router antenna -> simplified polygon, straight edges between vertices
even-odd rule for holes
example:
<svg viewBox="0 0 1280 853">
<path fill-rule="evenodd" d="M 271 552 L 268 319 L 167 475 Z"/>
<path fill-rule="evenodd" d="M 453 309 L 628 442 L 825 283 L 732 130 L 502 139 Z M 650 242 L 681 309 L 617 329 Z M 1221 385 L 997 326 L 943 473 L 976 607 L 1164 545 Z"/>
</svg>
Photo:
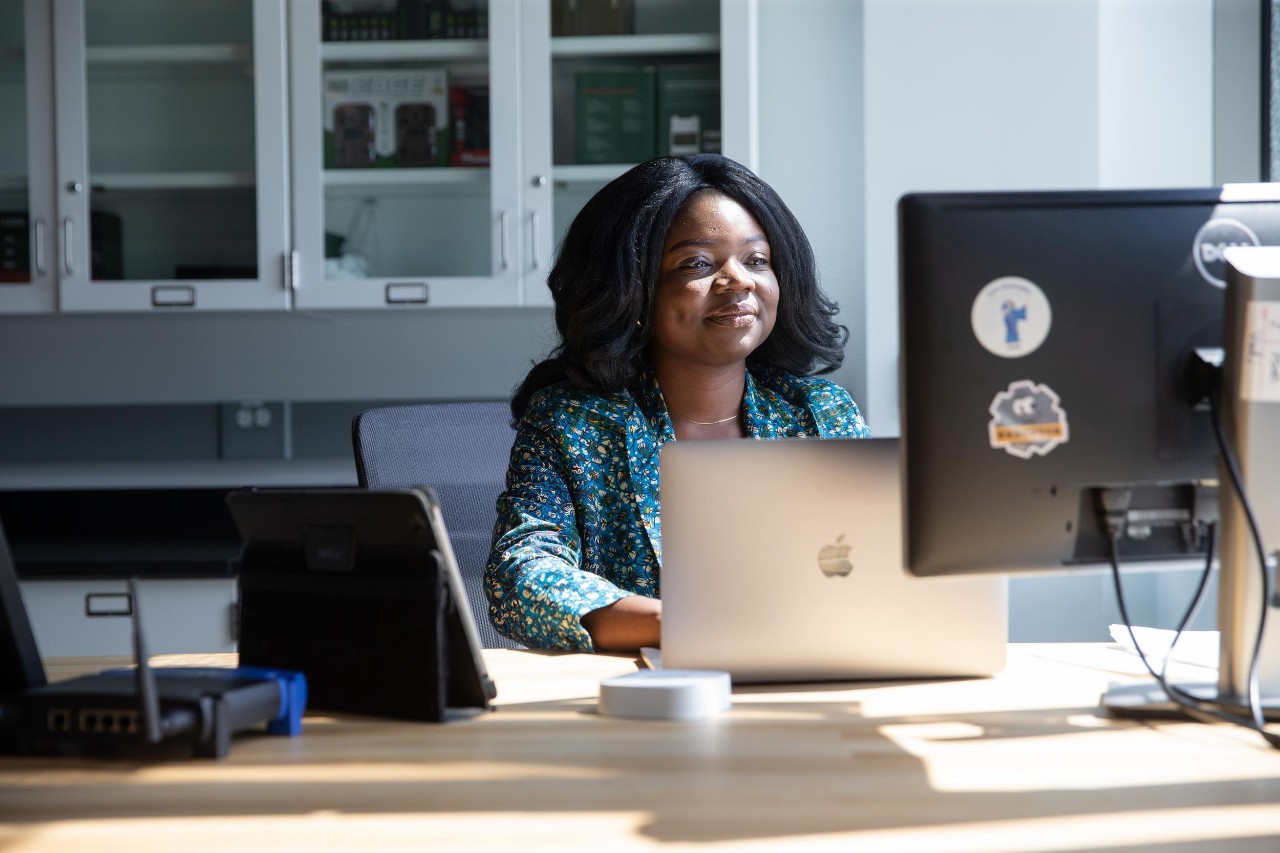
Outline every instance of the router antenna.
<svg viewBox="0 0 1280 853">
<path fill-rule="evenodd" d="M 146 743 L 159 743 L 162 736 L 160 712 L 154 675 L 149 666 L 148 655 L 141 622 L 138 589 L 138 579 L 134 577 L 128 580 L 131 603 L 131 620 L 133 632 L 133 642 L 136 667 L 135 672 L 136 691 L 139 698 L 141 730 Z"/>
</svg>

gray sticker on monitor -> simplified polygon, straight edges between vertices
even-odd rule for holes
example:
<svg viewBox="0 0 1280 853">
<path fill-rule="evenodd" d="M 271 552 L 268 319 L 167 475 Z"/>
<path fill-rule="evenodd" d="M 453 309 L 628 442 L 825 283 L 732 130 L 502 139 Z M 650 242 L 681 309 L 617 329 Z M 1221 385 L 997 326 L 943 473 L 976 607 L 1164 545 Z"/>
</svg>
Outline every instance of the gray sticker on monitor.
<svg viewBox="0 0 1280 853">
<path fill-rule="evenodd" d="M 971 323 L 974 334 L 980 344 L 992 354 L 1005 358 L 1019 358 L 1034 352 L 1047 338 L 1052 326 L 1052 314 L 1049 302 L 1043 291 L 1030 280 L 1016 276 L 1006 276 L 994 280 L 985 285 L 975 298 L 971 310 Z"/>
<path fill-rule="evenodd" d="M 990 406 L 989 437 L 991 447 L 1022 459 L 1046 455 L 1056 447 L 1070 440 L 1066 411 L 1061 407 L 1059 396 L 1046 385 L 1028 380 L 1019 380 L 1011 383 L 1006 391 L 997 392 Z"/>
</svg>

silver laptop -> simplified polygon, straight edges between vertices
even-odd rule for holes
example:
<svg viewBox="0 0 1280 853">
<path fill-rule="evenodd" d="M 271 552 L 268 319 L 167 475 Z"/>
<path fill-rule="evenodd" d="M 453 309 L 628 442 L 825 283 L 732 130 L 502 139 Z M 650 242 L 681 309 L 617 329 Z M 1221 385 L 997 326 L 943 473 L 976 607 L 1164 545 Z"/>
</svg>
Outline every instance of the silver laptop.
<svg viewBox="0 0 1280 853">
<path fill-rule="evenodd" d="M 1007 640 L 1007 583 L 1003 577 L 916 578 L 904 570 L 899 452 L 896 439 L 676 441 L 663 446 L 660 460 L 663 555 L 660 592 L 663 603 L 661 660 L 663 667 L 726 670 L 738 682 L 764 682 L 990 675 L 1003 667 Z"/>
</svg>

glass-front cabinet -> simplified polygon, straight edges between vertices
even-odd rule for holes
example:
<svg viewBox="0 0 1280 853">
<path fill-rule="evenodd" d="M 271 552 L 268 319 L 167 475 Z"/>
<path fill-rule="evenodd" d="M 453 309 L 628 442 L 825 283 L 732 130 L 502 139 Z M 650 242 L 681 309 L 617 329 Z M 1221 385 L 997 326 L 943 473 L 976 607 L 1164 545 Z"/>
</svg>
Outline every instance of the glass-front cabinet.
<svg viewBox="0 0 1280 853">
<path fill-rule="evenodd" d="M 0 98 L 11 127 L 0 139 L 0 312 L 384 309 L 548 305 L 545 277 L 568 224 L 595 191 L 631 165 L 656 155 L 720 151 L 753 166 L 755 0 L 0 0 Z"/>
<path fill-rule="evenodd" d="M 52 79 L 50 19 L 39 0 L 0 0 L 0 64 L 0 106 L 6 118 L 6 130 L 0 134 L 0 313 L 49 312 L 56 307 L 51 237 L 54 223 L 52 170 L 40 164 L 33 152 L 50 151 L 53 146 L 53 121 L 47 105 L 52 101 Z"/>
<path fill-rule="evenodd" d="M 51 8 L 53 35 L 56 203 L 55 248 L 59 308 L 64 311 L 184 311 L 196 309 L 288 309 L 289 233 L 286 121 L 285 9 L 279 0 L 55 0 L 34 5 Z"/>
<path fill-rule="evenodd" d="M 521 260 L 528 224 L 522 220 L 517 153 L 521 144 L 519 50 L 520 0 L 405 0 L 401 2 L 326 2 L 295 0 L 290 4 L 295 235 L 299 272 L 294 304 L 299 308 L 393 308 L 512 305 L 521 303 Z"/>
</svg>

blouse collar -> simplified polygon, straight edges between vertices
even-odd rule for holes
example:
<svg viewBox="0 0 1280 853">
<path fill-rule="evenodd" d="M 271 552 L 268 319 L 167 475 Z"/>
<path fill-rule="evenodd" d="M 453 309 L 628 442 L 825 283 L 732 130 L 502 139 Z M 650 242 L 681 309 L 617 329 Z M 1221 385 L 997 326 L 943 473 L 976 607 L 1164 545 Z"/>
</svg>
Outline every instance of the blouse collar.
<svg viewBox="0 0 1280 853">
<path fill-rule="evenodd" d="M 671 417 L 655 375 L 652 370 L 646 370 L 641 379 L 638 402 L 640 406 L 642 417 L 638 419 L 642 422 L 655 451 L 669 441 L 675 441 L 676 437 Z M 763 396 L 752 373 L 749 369 L 745 375 L 745 392 L 742 406 L 746 436 L 750 438 L 774 438 L 780 433 L 768 412 L 770 408 Z"/>
</svg>

